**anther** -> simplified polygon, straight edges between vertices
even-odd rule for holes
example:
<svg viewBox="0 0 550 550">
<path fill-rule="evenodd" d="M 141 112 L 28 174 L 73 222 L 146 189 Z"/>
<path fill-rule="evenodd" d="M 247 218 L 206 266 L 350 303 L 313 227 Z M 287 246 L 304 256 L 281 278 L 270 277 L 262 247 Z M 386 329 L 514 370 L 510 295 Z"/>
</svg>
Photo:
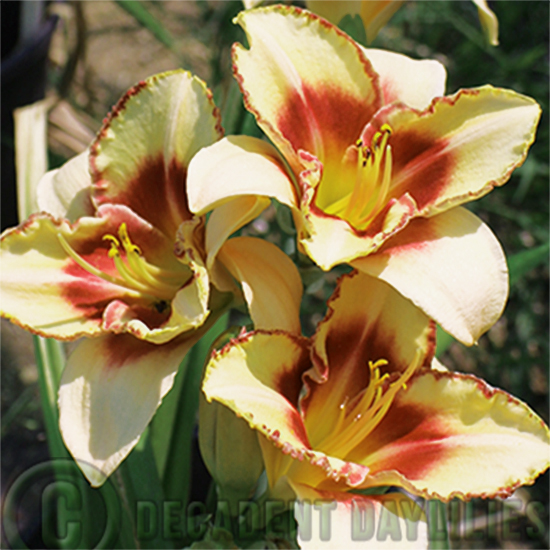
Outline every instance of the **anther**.
<svg viewBox="0 0 550 550">
<path fill-rule="evenodd" d="M 120 238 L 127 253 L 128 252 L 135 252 L 139 255 L 141 255 L 141 251 L 139 247 L 131 242 L 127 229 L 126 223 L 124 221 L 120 226 L 118 232 Z"/>
<path fill-rule="evenodd" d="M 112 259 L 115 257 L 120 255 L 119 252 L 120 243 L 116 237 L 112 235 L 108 234 L 107 234 L 102 237 L 102 240 L 108 241 L 111 243 L 111 247 L 108 253 L 108 257 Z"/>
<path fill-rule="evenodd" d="M 102 237 L 103 240 L 111 241 L 117 248 L 118 246 L 119 248 L 120 244 L 118 240 L 115 236 L 108 234 L 107 234 Z"/>
</svg>

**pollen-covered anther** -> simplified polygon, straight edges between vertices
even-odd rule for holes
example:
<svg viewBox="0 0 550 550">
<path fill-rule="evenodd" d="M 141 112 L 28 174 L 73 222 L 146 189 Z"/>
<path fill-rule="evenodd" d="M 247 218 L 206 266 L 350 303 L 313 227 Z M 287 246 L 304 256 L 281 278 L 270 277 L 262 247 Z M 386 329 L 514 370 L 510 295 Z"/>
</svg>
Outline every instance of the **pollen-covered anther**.
<svg viewBox="0 0 550 550">
<path fill-rule="evenodd" d="M 374 150 L 378 150 L 382 147 L 382 148 L 386 146 L 388 140 L 392 133 L 391 127 L 387 124 L 383 124 L 380 129 L 380 130 L 375 133 L 372 139 L 371 144 Z"/>
<path fill-rule="evenodd" d="M 119 255 L 120 242 L 118 240 L 115 236 L 109 234 L 103 236 L 103 240 L 110 241 L 111 241 L 111 247 L 108 253 L 109 258 L 114 258 L 114 256 Z"/>
</svg>

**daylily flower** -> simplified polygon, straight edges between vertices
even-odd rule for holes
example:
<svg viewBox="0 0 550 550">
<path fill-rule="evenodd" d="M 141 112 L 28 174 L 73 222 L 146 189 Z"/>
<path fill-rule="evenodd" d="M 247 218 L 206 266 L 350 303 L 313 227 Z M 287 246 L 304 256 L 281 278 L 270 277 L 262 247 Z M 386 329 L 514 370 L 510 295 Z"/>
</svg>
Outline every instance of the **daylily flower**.
<svg viewBox="0 0 550 550">
<path fill-rule="evenodd" d="M 378 33 L 405 2 L 405 0 L 306 0 L 307 8 L 337 25 L 346 14 L 359 15 L 364 23 L 368 44 L 372 42 Z M 472 0 L 478 11 L 479 20 L 487 40 L 493 46 L 498 46 L 498 19 L 485 0 Z"/>
<path fill-rule="evenodd" d="M 255 325 L 266 328 L 285 327 L 292 332 L 299 331 L 300 276 L 290 259 L 272 243 L 248 237 L 227 238 L 263 210 L 268 199 L 251 197 L 213 212 L 208 221 L 189 213 L 186 194 L 186 174 L 190 159 L 201 147 L 212 144 L 222 136 L 219 114 L 204 83 L 183 70 L 153 76 L 128 91 L 111 112 L 89 150 L 43 178 L 38 189 L 38 204 L 45 212 L 33 215 L 18 227 L 6 231 L 1 240 L 2 282 L 2 315 L 35 334 L 69 341 L 87 335 L 69 357 L 59 389 L 60 427 L 66 445 L 94 486 L 100 485 L 133 448 L 171 385 L 183 356 L 230 304 L 239 300 L 241 283 Z"/>
<path fill-rule="evenodd" d="M 325 271 L 346 261 L 358 269 L 390 283 L 460 341 L 471 346 L 501 315 L 508 293 L 507 270 L 504 255 L 496 238 L 483 222 L 461 206 L 507 182 L 513 170 L 523 162 L 534 136 L 541 110 L 535 101 L 512 91 L 486 86 L 443 97 L 446 73 L 442 65 L 432 60 L 418 61 L 390 52 L 363 48 L 326 21 L 300 8 L 277 6 L 241 12 L 235 20 L 245 29 L 250 47 L 249 51 L 237 43 L 233 49 L 234 72 L 243 92 L 245 104 L 273 144 L 246 136 L 230 136 L 199 152 L 190 163 L 188 185 L 190 210 L 201 215 L 240 196 L 270 196 L 291 208 L 297 228 L 299 246 Z"/>
<path fill-rule="evenodd" d="M 386 283 L 357 271 L 342 278 L 329 304 L 328 312 L 310 341 L 281 331 L 257 331 L 243 335 L 212 356 L 204 374 L 203 389 L 207 399 L 224 404 L 259 433 L 271 498 L 297 498 L 301 501 L 333 501 L 332 532 L 338 531 L 335 547 L 348 548 L 353 542 L 350 530 L 356 513 L 369 508 L 381 512 L 393 502 L 391 510 L 416 522 L 420 514 L 406 509 L 410 503 L 403 504 L 357 491 L 384 486 L 399 487 L 414 495 L 446 501 L 452 498 L 507 497 L 520 485 L 529 484 L 549 466 L 550 432 L 541 419 L 521 401 L 473 376 L 430 368 L 435 345 L 433 322 Z M 305 515 L 298 506 L 295 518 L 304 525 Z M 318 538 L 309 541 L 312 548 L 322 547 Z M 414 540 L 408 543 L 415 548 L 423 546 Z M 383 547 L 384 540 L 377 539 L 376 548 Z M 399 500 L 399 495 L 391 494 L 384 497 Z M 302 547 L 310 546 L 302 536 Z"/>
</svg>

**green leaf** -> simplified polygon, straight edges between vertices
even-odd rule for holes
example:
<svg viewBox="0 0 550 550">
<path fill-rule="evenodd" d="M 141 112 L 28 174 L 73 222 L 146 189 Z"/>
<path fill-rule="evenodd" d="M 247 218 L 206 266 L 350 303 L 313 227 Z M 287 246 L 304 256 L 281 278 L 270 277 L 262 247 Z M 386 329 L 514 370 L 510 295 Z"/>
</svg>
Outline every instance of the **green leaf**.
<svg viewBox="0 0 550 550">
<path fill-rule="evenodd" d="M 141 1 L 137 0 L 116 0 L 117 5 L 135 18 L 137 22 L 149 31 L 160 42 L 169 49 L 173 51 L 175 41 L 172 35 L 156 17 L 150 13 Z"/>
<path fill-rule="evenodd" d="M 58 423 L 57 394 L 62 369 L 65 363 L 64 352 L 61 343 L 36 336 L 32 336 L 35 350 L 35 357 L 37 365 L 40 396 L 46 431 L 49 452 L 52 459 L 58 459 L 69 458 L 69 454 L 63 442 Z M 60 528 L 65 520 L 66 511 L 60 508 L 55 510 L 55 515 L 51 515 L 46 520 L 47 524 L 56 523 Z M 61 472 L 56 470 L 56 478 L 62 480 Z"/>
<path fill-rule="evenodd" d="M 227 325 L 228 315 L 227 313 L 220 317 L 212 327 L 190 351 L 183 384 L 178 402 L 177 412 L 175 416 L 169 450 L 163 476 L 163 485 L 166 499 L 179 501 L 186 505 L 189 497 L 191 487 L 193 436 L 196 425 L 201 380 L 203 366 L 210 353 L 212 345 L 219 334 L 224 331 Z"/>
<path fill-rule="evenodd" d="M 180 365 L 172 388 L 163 400 L 161 405 L 155 414 L 151 423 L 149 435 L 155 458 L 159 475 L 162 480 L 164 478 L 173 432 L 173 428 L 184 383 L 186 371 L 190 354 L 187 355 Z"/>
<path fill-rule="evenodd" d="M 436 331 L 436 354 L 435 352 L 436 357 L 440 357 L 449 347 L 452 343 L 456 341 L 451 335 L 446 332 L 437 324 Z"/>
<path fill-rule="evenodd" d="M 348 14 L 343 17 L 338 26 L 342 30 L 350 36 L 354 40 L 364 46 L 368 45 L 367 44 L 367 40 L 366 33 L 363 22 L 361 18 L 358 14 Z"/>
<path fill-rule="evenodd" d="M 123 487 L 123 497 L 125 501 L 127 514 L 133 527 L 132 531 L 136 540 L 134 544 L 136 548 L 165 549 L 174 547 L 169 537 L 165 537 L 163 521 L 166 513 L 164 505 L 166 500 L 163 492 L 148 429 L 142 435 L 137 445 L 119 468 Z M 145 515 L 151 523 L 146 531 L 141 532 L 146 526 Z M 137 517 L 143 515 L 139 521 Z"/>
<path fill-rule="evenodd" d="M 261 138 L 263 136 L 263 132 L 257 124 L 256 120 L 253 114 L 249 111 L 245 111 L 243 116 L 241 120 L 241 124 L 239 133 L 245 135 L 253 137 Z"/>
<path fill-rule="evenodd" d="M 274 201 L 273 203 L 276 209 L 276 219 L 280 229 L 285 233 L 292 236 L 296 235 L 296 231 L 293 220 L 291 211 L 289 207 L 278 202 Z"/>
<path fill-rule="evenodd" d="M 521 278 L 533 269 L 539 266 L 539 265 L 548 264 L 550 247 L 550 243 L 546 243 L 535 248 L 523 251 L 512 256 L 508 260 L 510 281 L 510 285 L 513 287 Z"/>
<path fill-rule="evenodd" d="M 33 336 L 39 380 L 40 393 L 49 450 L 52 458 L 68 458 L 69 454 L 64 445 L 58 424 L 57 395 L 61 373 L 65 364 L 65 357 L 64 350 L 61 343 L 54 340 Z"/>
<path fill-rule="evenodd" d="M 447 508 L 445 503 L 437 500 L 426 501 L 427 509 L 428 530 L 429 548 L 431 550 L 450 550 L 450 545 L 449 536 L 447 526 Z"/>
</svg>

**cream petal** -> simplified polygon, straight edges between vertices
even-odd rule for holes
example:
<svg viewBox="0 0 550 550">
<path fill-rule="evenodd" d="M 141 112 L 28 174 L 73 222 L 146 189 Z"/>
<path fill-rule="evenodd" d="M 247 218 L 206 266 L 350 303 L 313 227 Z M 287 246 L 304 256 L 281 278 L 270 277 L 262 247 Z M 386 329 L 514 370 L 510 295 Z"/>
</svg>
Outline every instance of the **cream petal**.
<svg viewBox="0 0 550 550">
<path fill-rule="evenodd" d="M 490 45 L 494 46 L 498 46 L 499 42 L 498 37 L 498 20 L 495 14 L 489 7 L 486 0 L 471 0 L 476 5 L 480 22 L 486 38 Z"/>
<path fill-rule="evenodd" d="M 126 205 L 139 215 L 164 232 L 168 237 L 173 238 L 180 223 L 191 218 L 186 201 L 186 173 L 190 160 L 201 148 L 212 144 L 222 136 L 219 113 L 212 101 L 212 95 L 201 80 L 184 71 L 174 71 L 155 75 L 138 84 L 124 95 L 111 112 L 90 149 L 90 164 L 94 187 L 94 202 L 98 205 L 109 203 Z"/>
<path fill-rule="evenodd" d="M 386 281 L 442 326 L 448 332 L 466 345 L 471 345 L 498 320 L 504 308 L 508 295 L 508 274 L 505 257 L 501 247 L 491 230 L 476 216 L 464 208 L 459 207 L 428 219 L 416 219 L 374 254 L 351 261 L 352 265 L 363 272 Z"/>
<path fill-rule="evenodd" d="M 138 340 L 129 335 L 111 335 L 82 341 L 70 356 L 62 376 L 59 392 L 60 428 L 65 444 L 94 487 L 100 486 L 132 450 L 167 392 L 171 389 L 178 367 L 186 354 L 201 335 L 197 331 L 188 336 L 184 335 L 160 346 Z"/>
<path fill-rule="evenodd" d="M 348 458 L 370 467 L 370 475 L 363 485 L 400 485 L 409 491 L 426 497 L 447 500 L 454 497 L 467 498 L 478 497 L 489 498 L 509 496 L 520 485 L 529 484 L 550 466 L 550 432 L 542 420 L 525 404 L 503 391 L 492 387 L 474 376 L 455 373 L 426 370 L 416 375 L 396 397 L 390 409 L 378 426 Z"/>
<path fill-rule="evenodd" d="M 369 362 L 388 361 L 382 372 L 403 372 L 413 363 L 429 365 L 435 350 L 435 327 L 423 312 L 381 280 L 357 272 L 343 277 L 328 304 L 328 312 L 325 318 L 318 326 L 313 339 L 313 356 L 317 374 L 322 383 L 317 382 L 312 374 L 313 381 L 305 381 L 308 391 L 301 404 L 309 437 L 313 447 L 336 456 L 338 449 L 320 448 L 320 443 L 335 430 L 343 405 L 352 402 L 367 386 L 370 379 Z"/>
<path fill-rule="evenodd" d="M 2 315 L 26 329 L 43 336 L 61 339 L 73 339 L 83 335 L 96 335 L 102 333 L 102 315 L 106 304 L 117 298 L 136 297 L 134 292 L 112 284 L 85 271 L 71 259 L 61 245 L 58 235 L 62 235 L 72 246 L 80 250 L 80 245 L 85 244 L 87 248 L 86 259 L 112 274 L 107 262 L 107 246 L 102 238 L 109 228 L 108 219 L 83 218 L 76 228 L 72 228 L 67 222 L 55 220 L 45 215 L 33 215 L 21 226 L 6 231 L 1 237 L 1 259 Z"/>
<path fill-rule="evenodd" d="M 430 216 L 480 197 L 506 182 L 515 168 L 522 164 L 533 141 L 541 112 L 539 105 L 532 99 L 510 90 L 486 86 L 476 89 L 461 90 L 454 95 L 435 99 L 430 107 L 422 112 L 397 104 L 382 108 L 365 129 L 362 137 L 365 142 L 369 143 L 373 134 L 385 123 L 393 130 L 388 142 L 392 149 L 392 179 L 388 197 L 397 199 L 407 193 L 413 198 L 421 215 Z"/>
<path fill-rule="evenodd" d="M 236 237 L 227 241 L 220 250 L 219 259 L 241 285 L 253 321 L 256 329 L 273 330 L 284 330 L 297 335 L 301 334 L 299 312 L 303 288 L 301 278 L 293 262 L 276 245 L 261 239 L 249 237 Z"/>
<path fill-rule="evenodd" d="M 266 142 L 249 136 L 229 136 L 210 146 L 200 150 L 190 163 L 187 182 L 189 206 L 191 211 L 198 215 L 202 215 L 231 199 L 241 196 L 255 195 L 274 198 L 291 207 L 296 207 L 298 202 L 296 192 L 282 160 L 275 148 Z"/>
<path fill-rule="evenodd" d="M 289 445 L 297 449 L 307 449 L 309 445 L 300 415 L 296 408 L 302 384 L 301 375 L 310 366 L 306 341 L 283 332 L 255 332 L 240 336 L 220 351 L 213 354 L 206 368 L 202 388 L 208 402 L 215 400 L 230 408 L 233 412 L 247 421 L 250 426 L 282 445 Z"/>
<path fill-rule="evenodd" d="M 94 216 L 95 208 L 91 201 L 91 189 L 92 181 L 89 171 L 89 152 L 85 151 L 65 163 L 61 168 L 47 172 L 40 180 L 37 187 L 37 200 L 39 209 L 48 213 L 57 218 L 63 218 L 73 222 L 84 216 Z"/>
<path fill-rule="evenodd" d="M 401 54 L 389 51 L 370 48 L 363 48 L 364 53 L 379 76 L 385 104 L 397 101 L 404 102 L 407 106 L 417 109 L 422 110 L 428 107 L 434 98 L 445 94 L 446 71 L 444 66 L 436 60 L 417 60 Z"/>
<path fill-rule="evenodd" d="M 240 12 L 235 21 L 246 31 L 250 49 L 237 45 L 233 49 L 234 72 L 244 95 L 245 106 L 256 116 L 259 125 L 284 156 L 296 174 L 300 173 L 302 165 L 298 156 L 300 149 L 311 153 L 324 163 L 327 158 L 340 158 L 348 146 L 356 141 L 363 127 L 381 105 L 381 95 L 376 74 L 356 43 L 335 27 L 309 12 L 290 6 L 274 6 L 251 11 Z"/>
</svg>

